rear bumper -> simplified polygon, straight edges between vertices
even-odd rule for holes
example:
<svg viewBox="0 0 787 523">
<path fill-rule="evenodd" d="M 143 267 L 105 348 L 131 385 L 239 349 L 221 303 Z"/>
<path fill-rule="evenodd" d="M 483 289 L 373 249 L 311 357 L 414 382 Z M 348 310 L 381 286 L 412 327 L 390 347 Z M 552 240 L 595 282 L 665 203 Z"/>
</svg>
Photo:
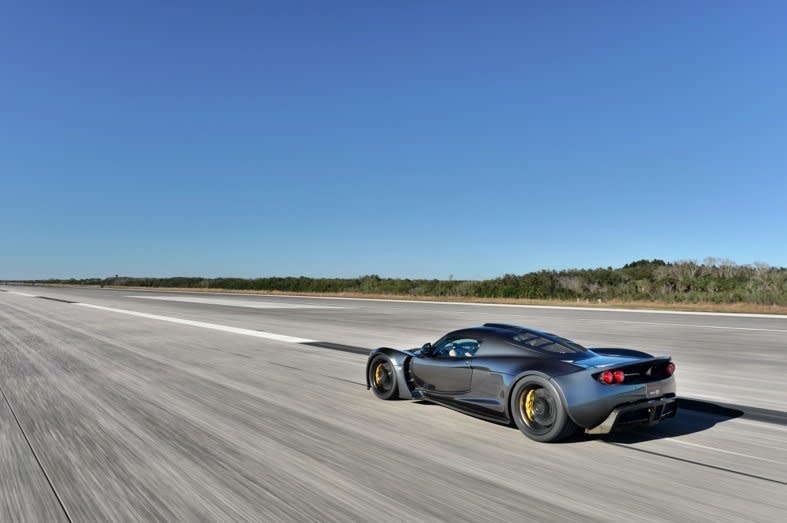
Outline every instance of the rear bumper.
<svg viewBox="0 0 787 523">
<path fill-rule="evenodd" d="M 589 434 L 604 434 L 634 426 L 652 426 L 666 418 L 675 417 L 677 410 L 677 402 L 676 397 L 672 396 L 636 402 L 616 407 L 603 422 L 592 428 L 584 430 Z"/>
</svg>

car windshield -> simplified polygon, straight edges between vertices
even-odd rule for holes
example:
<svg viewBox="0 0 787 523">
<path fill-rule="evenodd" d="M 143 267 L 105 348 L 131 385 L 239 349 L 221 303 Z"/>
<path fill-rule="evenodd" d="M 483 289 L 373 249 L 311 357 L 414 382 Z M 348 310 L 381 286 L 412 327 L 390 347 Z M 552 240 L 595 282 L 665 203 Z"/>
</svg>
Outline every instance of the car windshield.
<svg viewBox="0 0 787 523">
<path fill-rule="evenodd" d="M 574 342 L 561 337 L 549 334 L 542 334 L 528 331 L 520 333 L 513 337 L 513 341 L 528 348 L 546 352 L 560 354 L 586 352 L 586 348 Z"/>
</svg>

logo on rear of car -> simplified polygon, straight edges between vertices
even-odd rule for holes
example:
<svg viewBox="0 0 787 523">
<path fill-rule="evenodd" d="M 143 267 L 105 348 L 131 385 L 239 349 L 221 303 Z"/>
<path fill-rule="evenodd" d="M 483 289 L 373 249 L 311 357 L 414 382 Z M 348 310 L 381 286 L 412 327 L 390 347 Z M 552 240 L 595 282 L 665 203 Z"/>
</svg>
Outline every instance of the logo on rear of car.
<svg viewBox="0 0 787 523">
<path fill-rule="evenodd" d="M 646 396 L 650 398 L 650 397 L 654 397 L 662 395 L 661 394 L 660 384 L 647 384 L 646 387 Z"/>
</svg>

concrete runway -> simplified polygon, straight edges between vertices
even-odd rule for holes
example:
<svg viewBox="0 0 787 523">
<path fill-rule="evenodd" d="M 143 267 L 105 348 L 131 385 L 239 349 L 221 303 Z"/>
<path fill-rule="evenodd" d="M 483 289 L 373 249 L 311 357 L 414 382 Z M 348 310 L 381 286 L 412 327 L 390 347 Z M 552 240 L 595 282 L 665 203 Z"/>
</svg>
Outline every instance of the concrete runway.
<svg viewBox="0 0 787 523">
<path fill-rule="evenodd" d="M 654 313 L 284 297 L 267 297 L 5 286 L 0 293 L 0 521 L 562 521 L 771 521 L 785 519 L 787 508 L 787 318 Z M 426 403 L 378 401 L 363 385 L 365 356 L 351 347 L 416 347 L 452 329 L 489 321 L 517 323 L 555 332 L 589 346 L 621 346 L 674 355 L 680 396 L 686 398 L 677 417 L 652 429 L 602 438 L 580 437 L 563 444 L 537 444 L 516 431 Z M 342 351 L 302 343 L 315 340 L 348 346 Z"/>
</svg>

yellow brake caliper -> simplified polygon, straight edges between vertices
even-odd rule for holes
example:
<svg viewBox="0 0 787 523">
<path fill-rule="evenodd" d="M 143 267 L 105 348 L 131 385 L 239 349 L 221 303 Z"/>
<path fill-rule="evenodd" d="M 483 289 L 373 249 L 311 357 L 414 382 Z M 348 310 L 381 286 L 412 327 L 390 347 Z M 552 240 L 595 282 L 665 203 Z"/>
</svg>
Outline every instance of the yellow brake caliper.
<svg viewBox="0 0 787 523">
<path fill-rule="evenodd" d="M 533 421 L 534 417 L 535 390 L 532 389 L 528 391 L 524 401 L 525 403 L 525 412 L 526 416 L 529 421 Z"/>
<path fill-rule="evenodd" d="M 375 367 L 375 373 L 374 377 L 375 385 L 380 386 L 383 378 L 384 372 L 382 362 Z"/>
</svg>

